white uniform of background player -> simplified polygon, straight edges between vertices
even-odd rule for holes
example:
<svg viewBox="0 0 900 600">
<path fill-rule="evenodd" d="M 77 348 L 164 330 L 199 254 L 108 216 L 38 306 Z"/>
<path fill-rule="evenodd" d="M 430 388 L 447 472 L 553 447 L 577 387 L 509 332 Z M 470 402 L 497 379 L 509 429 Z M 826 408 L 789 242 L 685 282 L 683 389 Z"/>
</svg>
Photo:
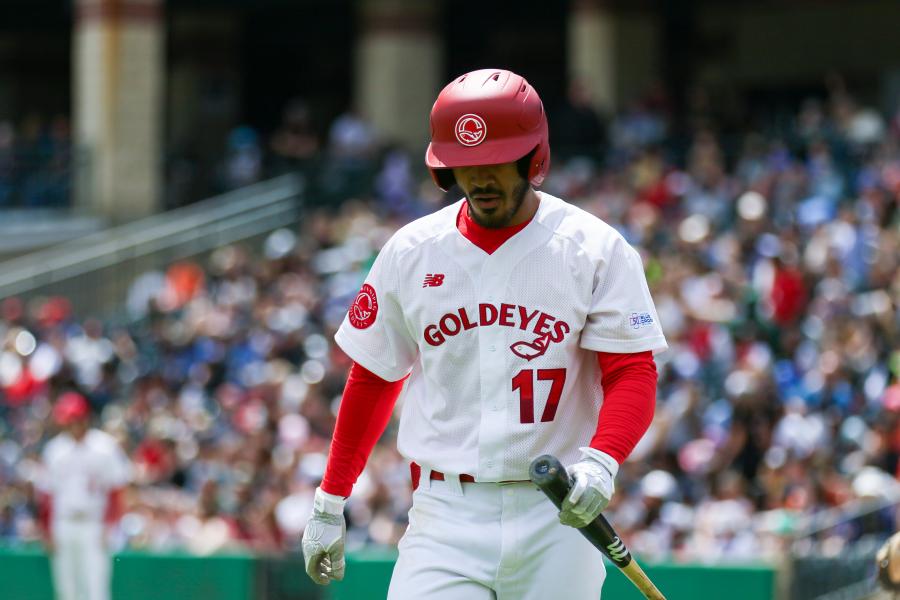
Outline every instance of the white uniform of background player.
<svg viewBox="0 0 900 600">
<path fill-rule="evenodd" d="M 88 427 L 89 410 L 86 400 L 77 393 L 66 393 L 61 396 L 54 408 L 56 422 L 66 429 L 48 442 L 43 452 L 43 470 L 39 487 L 50 496 L 50 533 L 52 544 L 52 568 L 55 592 L 58 600 L 106 600 L 110 597 L 111 575 L 111 558 L 106 546 L 104 519 L 110 492 L 126 485 L 132 476 L 130 462 L 115 439 L 107 433 Z"/>
<path fill-rule="evenodd" d="M 595 432 L 602 393 L 596 351 L 626 353 L 666 348 L 638 253 L 609 225 L 558 198 L 536 191 L 537 210 L 526 226 L 489 255 L 462 235 L 456 223 L 466 199 L 401 228 L 382 249 L 335 340 L 354 361 L 389 382 L 411 374 L 404 393 L 398 440 L 399 452 L 422 468 L 388 598 L 501 599 L 598 598 L 604 577 L 602 556 L 573 528 L 560 525 L 557 508 L 527 479 L 530 462 L 539 455 L 551 453 L 567 465 L 586 463 L 591 476 L 581 484 L 601 490 L 591 502 L 608 502 L 618 464 L 602 452 L 581 452 Z M 451 116 L 462 153 L 470 140 L 487 145 L 520 124 L 480 115 L 497 113 L 496 107 L 479 108 L 476 99 L 491 82 L 492 72 L 479 71 L 465 76 L 473 81 L 468 89 L 460 79 L 444 89 L 432 112 L 433 148 L 438 142 L 441 101 L 457 85 Z M 528 83 L 508 72 L 500 72 L 498 86 L 512 86 L 514 95 Z M 340 505 L 339 499 L 319 492 L 320 513 Z M 539 151 L 531 157 L 542 178 L 549 156 Z M 513 156 L 525 156 L 536 146 L 531 138 Z M 488 193 L 482 206 L 496 207 Z M 313 527 L 305 542 L 319 535 Z M 468 93 L 476 100 L 463 102 Z"/>
</svg>

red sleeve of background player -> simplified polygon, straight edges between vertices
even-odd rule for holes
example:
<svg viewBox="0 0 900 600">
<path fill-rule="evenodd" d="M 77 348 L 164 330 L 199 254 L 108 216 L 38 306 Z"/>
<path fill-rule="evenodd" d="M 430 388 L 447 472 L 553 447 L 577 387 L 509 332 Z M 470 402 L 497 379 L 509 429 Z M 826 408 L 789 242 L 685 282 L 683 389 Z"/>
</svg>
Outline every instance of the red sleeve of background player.
<svg viewBox="0 0 900 600">
<path fill-rule="evenodd" d="M 621 464 L 628 456 L 649 427 L 655 411 L 657 376 L 656 366 L 650 351 L 626 354 L 598 352 L 598 361 L 601 369 L 604 397 L 599 416 L 597 430 L 590 443 L 591 447 L 609 454 Z"/>
<path fill-rule="evenodd" d="M 396 401 L 401 391 L 405 378 L 395 382 L 388 382 L 354 362 L 351 367 L 343 394 L 327 463 L 321 486 L 322 490 L 328 493 L 346 497 L 350 495 L 352 488 L 363 469 L 377 441 L 384 431 L 389 421 Z"/>
<path fill-rule="evenodd" d="M 50 539 L 50 527 L 52 512 L 52 500 L 50 495 L 45 493 L 38 493 L 37 498 L 37 525 L 44 539 Z"/>
<path fill-rule="evenodd" d="M 115 525 L 124 513 L 124 504 L 123 500 L 124 488 L 118 488 L 109 490 L 106 508 L 103 520 L 106 525 Z"/>
</svg>

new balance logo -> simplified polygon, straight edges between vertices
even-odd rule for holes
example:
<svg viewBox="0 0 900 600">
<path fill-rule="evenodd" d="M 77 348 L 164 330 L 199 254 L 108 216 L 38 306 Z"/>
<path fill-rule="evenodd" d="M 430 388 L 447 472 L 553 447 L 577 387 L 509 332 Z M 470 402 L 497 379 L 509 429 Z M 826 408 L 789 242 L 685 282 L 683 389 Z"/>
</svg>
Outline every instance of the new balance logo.
<svg viewBox="0 0 900 600">
<path fill-rule="evenodd" d="M 422 287 L 437 287 L 442 285 L 444 281 L 445 275 L 437 273 L 438 274 L 427 274 L 424 279 Z"/>
<path fill-rule="evenodd" d="M 610 555 L 614 560 L 619 561 L 625 559 L 628 555 L 628 550 L 617 535 L 612 543 L 607 546 Z"/>
</svg>

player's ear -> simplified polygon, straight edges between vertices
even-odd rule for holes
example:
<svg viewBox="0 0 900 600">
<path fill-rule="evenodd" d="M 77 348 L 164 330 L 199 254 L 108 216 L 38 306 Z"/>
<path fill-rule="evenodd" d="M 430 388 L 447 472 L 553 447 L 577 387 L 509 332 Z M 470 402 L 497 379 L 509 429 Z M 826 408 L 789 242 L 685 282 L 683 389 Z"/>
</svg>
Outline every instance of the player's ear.
<svg viewBox="0 0 900 600">
<path fill-rule="evenodd" d="M 522 179 L 528 180 L 530 179 L 529 175 L 530 165 L 532 159 L 536 153 L 537 147 L 536 147 L 516 162 L 516 166 L 518 173 Z"/>
<path fill-rule="evenodd" d="M 437 183 L 440 188 L 444 190 L 449 190 L 456 182 L 452 169 L 434 169 L 433 172 Z"/>
</svg>

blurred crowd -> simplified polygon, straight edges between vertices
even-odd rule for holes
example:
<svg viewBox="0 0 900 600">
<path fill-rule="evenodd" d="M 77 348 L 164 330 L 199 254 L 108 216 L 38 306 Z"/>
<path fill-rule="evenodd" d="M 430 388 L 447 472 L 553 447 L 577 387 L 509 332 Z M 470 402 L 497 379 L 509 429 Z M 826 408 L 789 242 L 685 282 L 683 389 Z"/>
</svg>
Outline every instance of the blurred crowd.
<svg viewBox="0 0 900 600">
<path fill-rule="evenodd" d="M 583 89 L 574 86 L 553 145 L 560 148 L 543 190 L 580 205 L 615 226 L 640 250 L 670 349 L 657 356 L 660 378 L 656 418 L 620 474 L 608 515 L 633 550 L 650 559 L 705 561 L 774 559 L 785 550 L 811 546 L 834 555 L 867 536 L 884 537 L 898 527 L 900 456 L 900 113 L 886 115 L 860 105 L 840 86 L 802 104 L 786 125 L 723 133 L 700 95 L 679 121 L 658 95 L 605 120 L 593 111 Z M 22 544 L 37 537 L 35 475 L 42 443 L 55 431 L 48 417 L 54 399 L 65 390 L 79 390 L 91 400 L 97 425 L 119 438 L 135 465 L 136 479 L 125 494 L 123 515 L 111 536 L 118 547 L 189 550 L 201 554 L 239 547 L 264 552 L 296 550 L 323 468 L 349 362 L 331 340 L 379 248 L 397 227 L 456 198 L 434 189 L 418 156 L 382 147 L 372 170 L 377 138 L 365 121 L 351 113 L 335 122 L 325 159 L 303 124 L 308 116 L 299 104 L 286 112 L 286 126 L 271 141 L 286 169 L 314 167 L 321 187 L 352 185 L 339 192 L 357 198 L 310 211 L 298 226 L 273 232 L 259 248 L 228 246 L 201 260 L 181 262 L 140 276 L 131 287 L 125 321 L 76 319 L 65 298 L 2 301 L 0 320 L 0 540 Z M 349 545 L 395 545 L 404 530 L 410 495 L 408 464 L 396 453 L 393 422 L 374 453 L 348 504 Z M 252 171 L 257 155 L 250 146 L 235 154 L 232 175 Z M 245 131 L 234 139 L 237 148 L 255 138 Z"/>
<path fill-rule="evenodd" d="M 304 99 L 297 98 L 287 101 L 277 125 L 270 132 L 246 123 L 236 125 L 225 133 L 223 142 L 203 158 L 190 153 L 174 151 L 169 163 L 166 186 L 166 206 L 178 206 L 288 172 L 302 176 L 309 200 L 321 205 L 335 205 L 348 198 L 366 195 L 382 162 L 390 151 L 390 142 L 381 138 L 372 124 L 363 116 L 351 110 L 337 115 L 331 120 L 319 120 Z"/>
<path fill-rule="evenodd" d="M 70 125 L 67 117 L 59 116 L 46 120 L 36 114 L 30 114 L 18 126 L 8 121 L 0 120 L 0 210 L 11 208 L 56 208 L 69 206 L 71 187 L 71 150 Z"/>
</svg>

